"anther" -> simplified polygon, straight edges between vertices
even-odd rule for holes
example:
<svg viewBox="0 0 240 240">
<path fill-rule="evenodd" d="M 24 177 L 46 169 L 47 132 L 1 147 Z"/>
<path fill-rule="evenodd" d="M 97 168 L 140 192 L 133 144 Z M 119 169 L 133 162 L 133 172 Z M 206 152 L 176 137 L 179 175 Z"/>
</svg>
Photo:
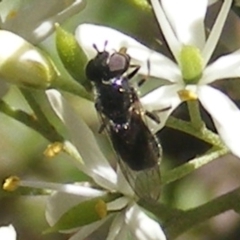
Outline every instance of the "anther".
<svg viewBox="0 0 240 240">
<path fill-rule="evenodd" d="M 44 152 L 44 155 L 49 158 L 55 157 L 58 154 L 62 151 L 64 150 L 64 144 L 60 142 L 54 142 L 56 143 L 49 144 Z"/>
<path fill-rule="evenodd" d="M 106 203 L 102 200 L 100 199 L 95 206 L 95 209 L 98 215 L 101 219 L 105 217 L 106 217 L 107 213 L 107 207 Z"/>
<path fill-rule="evenodd" d="M 15 191 L 18 187 L 20 182 L 20 178 L 19 178 L 16 176 L 12 176 L 6 179 L 5 180 L 3 184 L 3 189 L 6 191 Z"/>
</svg>

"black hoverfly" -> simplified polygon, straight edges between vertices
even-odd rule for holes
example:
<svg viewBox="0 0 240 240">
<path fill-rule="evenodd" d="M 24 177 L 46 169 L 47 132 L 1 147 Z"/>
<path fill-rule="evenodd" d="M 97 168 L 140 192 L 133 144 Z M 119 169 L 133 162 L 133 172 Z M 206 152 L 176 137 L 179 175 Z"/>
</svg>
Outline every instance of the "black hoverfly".
<svg viewBox="0 0 240 240">
<path fill-rule="evenodd" d="M 119 164 L 124 175 L 138 197 L 150 201 L 156 201 L 160 195 L 160 188 L 161 180 L 159 167 L 162 153 L 161 146 L 156 137 L 151 133 L 144 120 L 144 115 L 151 116 L 151 113 L 146 114 L 141 105 L 136 91 L 129 81 L 138 71 L 140 67 L 136 65 L 130 65 L 131 58 L 126 52 L 125 47 L 111 54 L 105 50 L 107 42 L 105 42 L 104 51 L 99 51 L 96 45 L 93 45 L 97 52 L 96 57 L 89 61 L 86 67 L 86 76 L 94 84 L 96 92 L 96 97 L 95 106 L 97 111 L 101 117 L 102 123 L 99 133 L 106 129 L 114 149 L 119 158 Z M 130 68 L 134 69 L 128 74 L 127 72 Z"/>
</svg>

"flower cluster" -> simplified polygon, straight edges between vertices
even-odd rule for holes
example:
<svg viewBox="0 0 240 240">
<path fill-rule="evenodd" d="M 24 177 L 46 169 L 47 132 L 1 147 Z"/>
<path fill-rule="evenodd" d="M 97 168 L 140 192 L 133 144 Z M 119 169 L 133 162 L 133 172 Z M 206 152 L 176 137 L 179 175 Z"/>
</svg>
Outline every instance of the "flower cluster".
<svg viewBox="0 0 240 240">
<path fill-rule="evenodd" d="M 119 49 L 124 46 L 135 63 L 141 65 L 139 73 L 166 80 L 167 84 L 155 89 L 140 99 L 144 108 L 151 112 L 156 111 L 161 120 L 160 124 L 149 120 L 153 134 L 162 128 L 173 111 L 179 106 L 182 101 L 198 100 L 211 116 L 220 137 L 233 154 L 240 157 L 239 143 L 240 139 L 240 111 L 234 102 L 225 94 L 214 88 L 210 84 L 221 79 L 236 78 L 240 76 L 240 50 L 218 58 L 215 62 L 208 63 L 215 49 L 231 6 L 232 0 L 225 0 L 207 39 L 204 22 L 208 5 L 216 1 L 198 0 L 151 0 L 152 7 L 159 25 L 174 59 L 173 60 L 160 53 L 146 47 L 130 37 L 107 27 L 88 24 L 81 24 L 76 31 L 76 38 L 90 60 L 95 54 L 93 44 L 104 47 L 104 42 L 108 40 L 107 50 Z M 138 204 L 135 194 L 123 176 L 120 170 L 115 171 L 100 150 L 93 134 L 81 118 L 77 116 L 59 91 L 55 90 L 45 90 L 46 95 L 54 111 L 61 120 L 68 132 L 69 139 L 60 144 L 53 143 L 46 152 L 48 156 L 53 156 L 60 151 L 64 151 L 71 155 L 75 165 L 94 181 L 90 182 L 69 184 L 61 184 L 26 181 L 11 177 L 5 184 L 5 189 L 14 189 L 16 185 L 35 188 L 48 189 L 54 191 L 47 203 L 46 217 L 51 227 L 49 231 L 59 231 L 73 234 L 69 240 L 80 240 L 86 238 L 106 222 L 111 220 L 110 228 L 106 239 L 127 239 L 130 235 L 133 239 L 144 240 L 165 240 L 166 237 L 159 223 L 147 215 Z M 0 77 L 14 83 L 20 82 L 25 86 L 45 89 L 49 87 L 51 82 L 58 78 L 59 73 L 52 64 L 51 60 L 32 45 L 40 42 L 52 32 L 56 21 L 60 22 L 85 7 L 85 1 L 81 0 L 71 1 L 66 6 L 66 1 L 51 1 L 52 6 L 46 14 L 44 19 L 40 18 L 45 10 L 45 3 L 49 5 L 49 1 L 36 1 L 32 0 L 30 5 L 19 4 L 10 6 L 4 0 L 0 3 L 3 7 L 0 12 L 2 29 L 7 29 L 0 31 Z M 1 97 L 6 93 L 7 88 L 4 83 L 1 89 Z M 27 13 L 33 20 L 23 19 Z M 5 48 L 6 44 L 11 44 L 11 48 Z M 168 109 L 164 112 L 157 111 L 164 108 Z M 84 218 L 88 213 L 85 209 L 89 210 L 89 217 Z M 191 9 L 187 15 L 185 9 Z M 23 37 L 32 43 L 26 42 Z M 150 71 L 147 63 L 150 62 Z"/>
</svg>

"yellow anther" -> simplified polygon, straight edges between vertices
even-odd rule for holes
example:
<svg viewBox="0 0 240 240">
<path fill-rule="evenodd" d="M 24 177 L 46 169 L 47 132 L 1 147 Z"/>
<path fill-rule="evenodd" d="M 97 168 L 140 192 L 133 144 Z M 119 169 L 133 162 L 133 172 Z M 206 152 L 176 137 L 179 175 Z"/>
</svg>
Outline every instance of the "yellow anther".
<svg viewBox="0 0 240 240">
<path fill-rule="evenodd" d="M 102 200 L 100 199 L 95 206 L 95 209 L 98 215 L 101 219 L 105 217 L 106 217 L 107 213 L 107 207 L 106 203 Z"/>
<path fill-rule="evenodd" d="M 183 101 L 193 100 L 197 100 L 198 98 L 197 94 L 195 92 L 185 89 L 183 90 L 178 91 L 179 98 Z"/>
<path fill-rule="evenodd" d="M 127 52 L 127 48 L 125 47 L 121 47 L 119 51 L 119 53 L 126 54 Z"/>
<path fill-rule="evenodd" d="M 64 146 L 63 143 L 59 142 L 54 142 L 56 143 L 49 144 L 44 152 L 44 155 L 49 158 L 55 157 L 58 154 L 62 151 L 64 150 Z"/>
<path fill-rule="evenodd" d="M 18 12 L 14 10 L 13 10 L 9 12 L 7 16 L 8 21 L 10 19 L 12 19 L 16 17 Z"/>
<path fill-rule="evenodd" d="M 6 179 L 5 180 L 3 184 L 3 189 L 7 191 L 13 191 L 17 189 L 19 185 L 20 180 L 21 179 L 16 176 L 12 176 Z"/>
</svg>

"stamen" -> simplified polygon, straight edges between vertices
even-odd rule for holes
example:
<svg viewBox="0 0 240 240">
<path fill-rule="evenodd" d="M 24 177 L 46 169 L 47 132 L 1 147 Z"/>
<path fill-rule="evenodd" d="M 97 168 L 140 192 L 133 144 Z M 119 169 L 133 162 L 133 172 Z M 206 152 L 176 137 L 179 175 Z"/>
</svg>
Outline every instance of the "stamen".
<svg viewBox="0 0 240 240">
<path fill-rule="evenodd" d="M 119 49 L 119 53 L 126 54 L 127 52 L 127 48 L 126 47 L 122 47 Z"/>
<path fill-rule="evenodd" d="M 84 162 L 78 151 L 74 145 L 70 142 L 69 141 L 65 141 L 64 144 L 64 148 L 63 150 L 68 154 L 74 158 L 76 160 L 82 165 L 84 165 Z"/>
<path fill-rule="evenodd" d="M 44 152 L 44 155 L 49 158 L 52 158 L 59 154 L 60 152 L 64 150 L 64 144 L 60 142 L 54 142 L 56 143 L 49 144 Z"/>
<path fill-rule="evenodd" d="M 107 216 L 107 206 L 105 202 L 101 199 L 100 199 L 95 206 L 95 209 L 98 215 L 101 219 Z"/>
<path fill-rule="evenodd" d="M 198 98 L 197 94 L 195 92 L 185 89 L 181 90 L 178 91 L 179 98 L 183 101 L 193 100 L 197 100 Z"/>
<path fill-rule="evenodd" d="M 3 189 L 6 191 L 15 191 L 19 186 L 20 180 L 21 179 L 16 176 L 12 176 L 6 179 L 5 180 L 3 184 Z"/>
</svg>

